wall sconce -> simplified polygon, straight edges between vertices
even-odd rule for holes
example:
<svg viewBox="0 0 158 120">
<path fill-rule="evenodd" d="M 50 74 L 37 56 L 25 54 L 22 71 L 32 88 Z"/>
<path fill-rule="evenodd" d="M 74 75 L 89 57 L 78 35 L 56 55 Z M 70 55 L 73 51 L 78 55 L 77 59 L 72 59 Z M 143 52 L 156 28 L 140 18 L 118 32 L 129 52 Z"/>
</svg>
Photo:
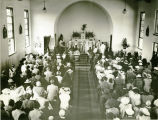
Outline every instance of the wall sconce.
<svg viewBox="0 0 158 120">
<path fill-rule="evenodd" d="M 3 39 L 7 38 L 8 34 L 7 36 L 7 29 L 5 25 L 3 27 Z"/>
<path fill-rule="evenodd" d="M 122 12 L 124 14 L 128 13 L 127 12 L 126 6 L 127 0 L 125 0 L 125 6 Z"/>
<path fill-rule="evenodd" d="M 44 1 L 44 6 L 42 10 L 43 10 L 45 14 L 47 11 L 45 4 L 45 0 Z"/>
</svg>

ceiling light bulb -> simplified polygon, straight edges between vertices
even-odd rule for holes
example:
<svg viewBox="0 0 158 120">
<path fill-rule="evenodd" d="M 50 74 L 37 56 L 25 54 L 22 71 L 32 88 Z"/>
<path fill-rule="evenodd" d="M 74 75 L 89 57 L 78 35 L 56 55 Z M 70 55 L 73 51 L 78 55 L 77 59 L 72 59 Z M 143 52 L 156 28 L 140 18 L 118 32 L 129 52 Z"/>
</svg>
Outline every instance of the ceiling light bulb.
<svg viewBox="0 0 158 120">
<path fill-rule="evenodd" d="M 47 12 L 47 10 L 45 6 L 43 9 L 44 12 Z"/>
<path fill-rule="evenodd" d="M 122 12 L 124 13 L 122 14 L 126 14 L 127 12 L 126 8 L 124 8 Z"/>
</svg>

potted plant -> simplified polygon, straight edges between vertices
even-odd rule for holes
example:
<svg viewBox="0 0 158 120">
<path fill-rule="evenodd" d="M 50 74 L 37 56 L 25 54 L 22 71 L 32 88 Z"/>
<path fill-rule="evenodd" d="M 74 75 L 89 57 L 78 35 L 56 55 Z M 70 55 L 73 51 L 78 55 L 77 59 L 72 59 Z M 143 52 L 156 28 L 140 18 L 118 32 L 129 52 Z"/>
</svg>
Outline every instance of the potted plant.
<svg viewBox="0 0 158 120">
<path fill-rule="evenodd" d="M 122 45 L 123 49 L 125 49 L 131 46 L 127 43 L 127 38 L 123 38 Z"/>
<path fill-rule="evenodd" d="M 95 36 L 93 32 L 86 32 L 86 38 L 94 38 L 94 36 Z"/>
<path fill-rule="evenodd" d="M 75 38 L 80 38 L 81 36 L 79 32 L 73 32 L 72 37 Z"/>
</svg>

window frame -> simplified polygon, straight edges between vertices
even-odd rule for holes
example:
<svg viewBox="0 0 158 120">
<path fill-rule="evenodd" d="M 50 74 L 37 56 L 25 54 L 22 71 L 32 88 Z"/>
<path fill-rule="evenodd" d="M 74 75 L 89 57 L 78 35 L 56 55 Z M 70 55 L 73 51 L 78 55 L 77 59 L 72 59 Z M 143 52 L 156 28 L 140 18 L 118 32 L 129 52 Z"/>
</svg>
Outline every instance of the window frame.
<svg viewBox="0 0 158 120">
<path fill-rule="evenodd" d="M 144 13 L 146 17 L 146 14 L 145 11 L 140 12 L 140 18 L 139 18 L 139 36 L 138 36 L 138 43 L 137 43 L 137 48 L 141 50 L 143 49 L 143 45 L 142 48 L 140 48 L 140 39 L 144 40 L 144 32 L 145 32 L 144 26 L 145 27 L 145 17 L 144 17 L 144 20 L 142 16 L 143 16 Z M 141 36 L 143 30 L 143 36 Z M 143 22 L 143 26 L 142 26 L 142 22 Z M 142 30 L 142 28 L 144 29 Z M 143 20 L 142 19 L 143 19 Z"/>
<path fill-rule="evenodd" d="M 24 29 L 25 43 L 25 48 L 31 47 L 29 46 L 31 45 L 30 38 L 30 25 L 29 27 L 30 23 L 29 18 L 30 20 L 29 15 L 29 10 L 25 9 L 24 8 Z M 26 42 L 26 37 L 28 37 L 29 41 L 28 39 L 29 44 L 27 46 Z M 28 35 L 25 34 L 26 30 L 28 31 Z M 27 24 L 25 23 L 25 20 L 27 20 Z M 25 18 L 25 14 L 26 12 L 26 16 Z M 27 25 L 27 29 L 25 27 Z"/>
<path fill-rule="evenodd" d="M 157 29 L 158 23 L 158 9 L 156 9 L 155 12 L 155 23 L 154 28 L 155 26 L 154 35 L 158 36 L 158 27 Z"/>
<path fill-rule="evenodd" d="M 6 22 L 7 20 L 7 34 L 9 35 L 10 30 L 8 30 L 8 25 L 10 24 L 12 27 L 12 31 L 11 29 L 12 33 L 12 37 L 10 39 L 8 35 L 7 37 L 8 41 L 8 55 L 11 56 L 16 53 L 16 45 L 15 36 L 14 23 L 14 14 L 13 7 L 6 7 L 6 20 L 8 17 L 11 17 L 12 21 L 12 23 L 8 23 L 7 19 Z M 13 39 L 14 45 L 14 51 L 10 53 L 9 50 L 9 40 L 10 40 Z M 9 16 L 7 13 L 8 8 L 11 12 L 11 15 Z"/>
</svg>

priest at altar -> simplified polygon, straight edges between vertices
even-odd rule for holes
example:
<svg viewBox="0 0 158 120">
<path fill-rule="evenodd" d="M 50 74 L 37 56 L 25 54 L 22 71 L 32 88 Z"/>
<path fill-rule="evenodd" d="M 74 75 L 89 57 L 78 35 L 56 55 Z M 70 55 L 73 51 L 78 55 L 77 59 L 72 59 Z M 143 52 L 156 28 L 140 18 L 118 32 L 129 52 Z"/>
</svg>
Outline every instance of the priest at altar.
<svg viewBox="0 0 158 120">
<path fill-rule="evenodd" d="M 84 53 L 88 54 L 88 50 L 90 49 L 94 50 L 95 47 L 95 50 L 99 51 L 100 53 L 104 54 L 105 48 L 106 50 L 106 45 L 102 42 L 99 40 L 98 41 L 93 38 L 87 39 L 81 39 L 77 38 L 79 39 L 70 39 L 67 43 L 67 48 L 70 49 L 72 48 L 77 49 L 82 53 Z"/>
</svg>

